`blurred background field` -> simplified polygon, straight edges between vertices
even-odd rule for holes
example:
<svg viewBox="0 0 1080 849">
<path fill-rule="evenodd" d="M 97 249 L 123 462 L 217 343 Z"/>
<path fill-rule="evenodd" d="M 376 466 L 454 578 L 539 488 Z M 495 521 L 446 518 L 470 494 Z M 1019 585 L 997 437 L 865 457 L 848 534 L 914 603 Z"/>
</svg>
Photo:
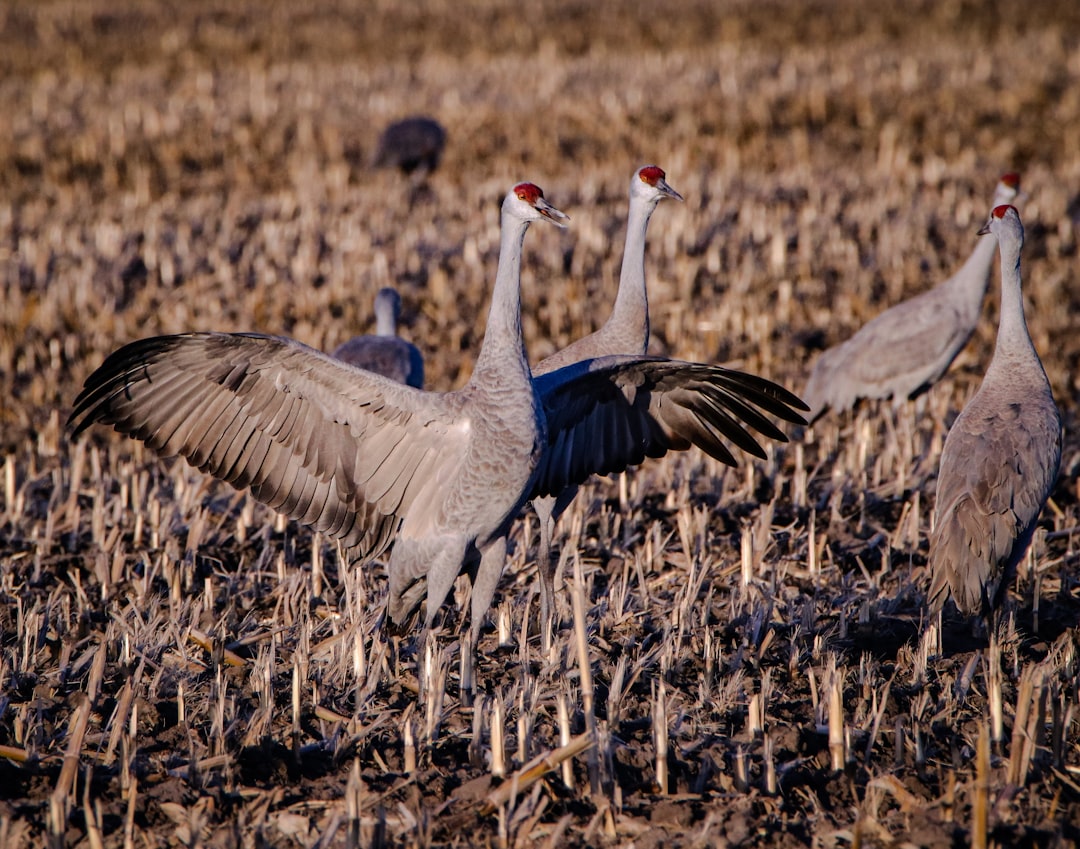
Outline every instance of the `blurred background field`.
<svg viewBox="0 0 1080 849">
<path fill-rule="evenodd" d="M 700 845 L 949 845 L 977 840 L 978 786 L 987 786 L 989 838 L 1002 845 L 1074 845 L 1080 838 L 1077 527 L 1080 264 L 1080 6 L 1072 2 L 867 4 L 856 2 L 435 2 L 8 2 L 0 8 L 0 587 L 0 777 L 0 846 L 36 846 L 48 832 L 84 845 Z M 489 814 L 482 801 L 496 785 L 492 715 L 506 725 L 507 773 L 559 743 L 559 700 L 575 735 L 586 727 L 578 661 L 569 639 L 555 663 L 519 639 L 531 602 L 533 539 L 520 527 L 494 619 L 509 622 L 517 647 L 500 649 L 494 628 L 482 649 L 487 696 L 476 714 L 456 704 L 456 646 L 445 636 L 450 681 L 443 705 L 418 707 L 376 630 L 384 576 L 339 574 L 334 550 L 177 463 L 160 463 L 99 428 L 76 450 L 61 429 L 82 381 L 112 349 L 140 336 L 208 329 L 286 334 L 325 350 L 370 327 L 373 294 L 390 283 L 403 294 L 405 334 L 425 352 L 428 389 L 461 386 L 480 344 L 498 245 L 498 200 L 516 180 L 532 180 L 573 220 L 565 233 L 538 227 L 526 240 L 523 326 L 534 362 L 605 319 L 617 285 L 630 174 L 647 161 L 659 164 L 687 202 L 662 204 L 653 217 L 646 260 L 656 354 L 735 364 L 799 390 L 816 355 L 890 305 L 943 279 L 968 255 L 1001 172 L 1022 172 L 1027 320 L 1066 422 L 1062 473 L 1030 566 L 1022 570 L 999 670 L 970 639 L 942 655 L 921 639 L 925 557 L 937 457 L 946 431 L 988 364 L 996 331 L 997 267 L 980 329 L 942 382 L 913 405 L 866 404 L 853 414 L 828 418 L 764 460 L 729 471 L 694 452 L 643 467 L 622 485 L 597 481 L 563 520 L 558 542 L 580 552 L 600 733 L 592 792 L 585 754 L 574 760 L 572 789 L 559 771 Z M 449 134 L 443 162 L 424 185 L 370 165 L 382 127 L 412 113 L 437 117 Z M 978 782 L 973 752 L 995 691 L 1003 696 L 1003 736 Z M 418 765 L 409 771 L 402 728 L 416 722 Z M 839 705 L 842 744 L 828 738 L 832 693 Z"/>
</svg>

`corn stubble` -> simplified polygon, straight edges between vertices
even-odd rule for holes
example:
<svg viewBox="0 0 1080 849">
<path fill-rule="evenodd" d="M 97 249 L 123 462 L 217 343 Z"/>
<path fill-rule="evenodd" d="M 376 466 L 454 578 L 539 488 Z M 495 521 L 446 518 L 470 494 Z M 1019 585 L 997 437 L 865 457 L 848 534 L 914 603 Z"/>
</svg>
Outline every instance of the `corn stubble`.
<svg viewBox="0 0 1080 849">
<path fill-rule="evenodd" d="M 16 5 L 4 24 L 12 36 L 38 32 L 37 50 L 4 49 L 0 129 L 0 789 L 0 846 L 83 840 L 92 847 L 224 841 L 269 846 L 523 845 L 849 845 L 1076 842 L 1080 811 L 1076 438 L 1077 333 L 1076 196 L 1080 182 L 1080 67 L 1068 50 L 1072 4 L 1035 4 L 1027 28 L 965 39 L 943 6 L 882 23 L 896 40 L 815 28 L 813 3 L 764 20 L 748 5 L 718 27 L 712 4 L 681 3 L 645 40 L 632 18 L 559 19 L 537 49 L 548 75 L 538 80 L 501 8 L 476 0 L 469 16 L 434 2 L 422 18 L 378 2 L 364 36 L 315 15 L 304 25 L 336 34 L 317 58 L 293 38 L 289 5 L 274 17 L 238 5 L 234 30 L 196 3 L 177 10 L 169 31 L 131 0 L 104 25 L 80 6 Z M 523 322 L 533 361 L 594 329 L 616 289 L 626 172 L 658 160 L 688 199 L 653 224 L 647 253 L 655 352 L 733 364 L 799 388 L 815 355 L 891 304 L 930 285 L 973 245 L 988 185 L 1006 167 L 1024 171 L 1031 250 L 1024 256 L 1029 325 L 1067 422 L 1062 475 L 999 632 L 980 644 L 951 622 L 924 622 L 925 564 L 936 469 L 948 424 L 974 390 L 993 346 L 995 301 L 943 383 L 913 402 L 868 404 L 825 420 L 735 471 L 692 452 L 587 486 L 562 520 L 558 641 L 542 656 L 535 627 L 535 522 L 521 524 L 480 654 L 481 695 L 469 710 L 457 702 L 459 607 L 447 606 L 439 650 L 422 657 L 382 633 L 383 572 L 343 572 L 334 547 L 177 462 L 158 462 L 133 443 L 100 433 L 71 446 L 61 424 L 82 380 L 107 352 L 135 337 L 200 329 L 285 333 L 328 351 L 363 324 L 375 291 L 392 283 L 403 293 L 406 335 L 426 353 L 429 388 L 460 387 L 473 365 L 497 249 L 498 198 L 511 180 L 534 177 L 573 219 L 571 231 L 529 239 Z M 448 128 L 447 154 L 420 194 L 390 172 L 365 169 L 379 127 L 400 116 L 404 86 Z M 603 26 L 612 48 L 586 51 L 577 32 Z M 488 53 L 459 49 L 476 29 L 487 34 Z M 424 39 L 423 60 L 409 64 L 410 39 Z M 151 28 L 138 40 L 115 40 L 136 25 Z"/>
</svg>

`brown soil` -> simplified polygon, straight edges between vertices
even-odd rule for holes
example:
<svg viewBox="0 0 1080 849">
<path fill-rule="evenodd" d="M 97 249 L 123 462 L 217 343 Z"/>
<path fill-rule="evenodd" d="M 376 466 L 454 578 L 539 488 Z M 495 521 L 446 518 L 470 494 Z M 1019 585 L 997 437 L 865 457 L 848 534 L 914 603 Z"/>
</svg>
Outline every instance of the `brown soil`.
<svg viewBox="0 0 1080 849">
<path fill-rule="evenodd" d="M 441 2 L 183 3 L 13 1 L 0 14 L 0 664 L 0 845 L 332 847 L 458 845 L 632 846 L 1065 846 L 1080 843 L 1080 586 L 1077 581 L 1080 265 L 1080 6 L 1072 2 L 875 4 L 674 0 L 670 4 Z M 201 329 L 284 333 L 326 350 L 369 326 L 373 293 L 390 282 L 404 294 L 407 335 L 425 351 L 429 389 L 461 385 L 479 345 L 498 243 L 498 199 L 516 179 L 533 179 L 572 220 L 570 230 L 529 233 L 523 294 L 530 355 L 536 360 L 603 321 L 617 281 L 629 175 L 654 160 L 688 200 L 656 210 L 647 257 L 656 353 L 736 364 L 799 390 L 816 355 L 886 307 L 943 279 L 968 254 L 998 175 L 1022 171 L 1028 321 L 1067 424 L 1062 473 L 992 652 L 985 637 L 947 620 L 940 650 L 925 621 L 925 559 L 937 461 L 948 425 L 977 386 L 995 341 L 996 293 L 974 338 L 940 384 L 913 404 L 871 404 L 824 422 L 732 471 L 692 451 L 585 488 L 559 528 L 566 579 L 556 657 L 542 658 L 534 627 L 534 521 L 522 522 L 481 650 L 477 708 L 458 704 L 456 634 L 466 590 L 445 613 L 432 702 L 418 699 L 413 641 L 391 642 L 381 629 L 384 572 L 340 569 L 333 547 L 176 461 L 162 461 L 100 427 L 73 446 L 62 427 L 81 382 L 109 351 L 136 337 Z M 414 112 L 434 115 L 449 131 L 443 165 L 423 184 L 368 166 L 382 127 Z M 529 786 L 505 793 L 524 762 L 560 746 L 560 700 L 572 737 L 596 723 L 595 745 Z M 572 588 L 584 597 L 591 699 L 573 638 Z M 1001 735 L 980 767 L 976 752 L 998 715 Z"/>
</svg>

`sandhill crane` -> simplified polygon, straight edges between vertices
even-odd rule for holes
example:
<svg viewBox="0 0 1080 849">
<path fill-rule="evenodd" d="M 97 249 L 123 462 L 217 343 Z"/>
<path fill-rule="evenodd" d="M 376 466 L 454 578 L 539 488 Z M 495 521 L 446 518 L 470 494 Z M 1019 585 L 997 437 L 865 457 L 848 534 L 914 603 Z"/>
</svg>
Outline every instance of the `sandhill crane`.
<svg viewBox="0 0 1080 849">
<path fill-rule="evenodd" d="M 374 161 L 375 167 L 396 167 L 406 174 L 416 173 L 418 177 L 423 177 L 437 168 L 446 143 L 446 130 L 433 118 L 422 116 L 414 116 L 393 123 L 386 127 L 379 139 Z"/>
<path fill-rule="evenodd" d="M 652 214 L 661 200 L 671 198 L 682 201 L 683 197 L 668 184 L 665 172 L 656 165 L 647 165 L 638 169 L 631 178 L 629 188 L 629 211 L 618 292 L 611 315 L 600 328 L 539 362 L 533 368 L 533 375 L 543 375 L 580 361 L 608 355 L 644 355 L 647 349 L 649 338 L 648 299 L 644 263 L 647 228 Z M 554 566 L 551 562 L 550 553 L 554 524 L 578 493 L 576 485 L 556 494 L 535 498 L 532 503 L 539 520 L 539 543 L 537 560 L 541 591 L 541 621 L 542 641 L 545 651 L 550 647 L 554 584 Z"/>
<path fill-rule="evenodd" d="M 446 393 L 425 392 L 350 366 L 291 339 L 252 334 L 196 333 L 139 340 L 114 352 L 87 380 L 69 420 L 74 438 L 96 421 L 139 439 L 163 457 L 178 454 L 199 469 L 250 493 L 260 502 L 342 542 L 351 563 L 361 566 L 390 548 L 388 616 L 392 626 L 403 627 L 426 595 L 425 636 L 457 576 L 464 570 L 472 575 L 471 627 L 463 639 L 463 692 L 472 691 L 472 650 L 503 569 L 508 529 L 526 500 L 667 451 L 698 444 L 717 456 L 731 456 L 720 435 L 745 448 L 754 442 L 741 421 L 773 439 L 785 437 L 757 408 L 795 422 L 798 398 L 764 379 L 712 367 L 648 358 L 596 359 L 533 380 L 521 334 L 520 271 L 523 239 L 530 222 L 547 219 L 561 225 L 564 215 L 546 202 L 537 186 L 522 182 L 503 199 L 499 265 L 485 335 L 470 381 L 461 389 Z"/>
<path fill-rule="evenodd" d="M 1050 386 L 1026 327 L 1021 287 L 1020 255 L 1025 233 L 1016 208 L 1004 204 L 995 208 L 983 233 L 990 233 L 999 243 L 1002 275 L 1000 319 L 994 356 L 979 389 L 954 422 L 948 434 L 941 457 L 935 509 L 935 528 L 931 537 L 929 559 L 932 580 L 929 595 L 931 611 L 938 612 L 949 596 L 965 616 L 980 612 L 989 616 L 1002 598 L 1031 539 L 1037 519 L 1057 477 L 1061 457 L 1062 425 Z"/>
<path fill-rule="evenodd" d="M 293 340 L 254 334 L 196 333 L 139 340 L 116 351 L 89 377 L 72 413 L 73 437 L 97 420 L 143 441 L 162 456 L 181 455 L 198 468 L 250 493 L 259 501 L 342 542 L 352 562 L 363 563 L 381 555 L 396 538 L 388 565 L 390 588 L 388 612 L 391 623 L 402 626 L 427 591 L 429 627 L 464 563 L 479 560 L 474 597 L 474 629 L 491 599 L 483 590 L 496 581 L 503 567 L 506 527 L 520 509 L 544 446 L 544 421 L 521 338 L 519 281 L 523 240 L 530 223 L 546 219 L 562 226 L 566 216 L 545 201 L 538 186 L 525 182 L 514 187 L 503 200 L 499 264 L 485 336 L 470 381 L 449 394 L 424 392 L 345 364 Z"/>
<path fill-rule="evenodd" d="M 330 354 L 335 358 L 356 367 L 375 372 L 412 387 L 423 388 L 424 368 L 422 355 L 416 346 L 397 335 L 397 329 L 401 306 L 401 297 L 393 287 L 383 287 L 376 295 L 374 306 L 376 321 L 376 333 L 372 335 L 355 336 L 340 345 Z"/>
<path fill-rule="evenodd" d="M 968 259 L 954 275 L 934 288 L 889 309 L 874 318 L 846 341 L 823 352 L 816 362 L 802 395 L 810 407 L 810 422 L 815 421 L 828 407 L 837 412 L 850 409 L 859 398 L 894 398 L 899 401 L 915 396 L 940 378 L 972 335 L 980 314 L 994 259 L 995 243 L 993 236 L 987 235 L 978 242 Z M 1019 175 L 1007 172 L 996 185 L 991 208 L 1011 202 L 1019 191 Z"/>
</svg>

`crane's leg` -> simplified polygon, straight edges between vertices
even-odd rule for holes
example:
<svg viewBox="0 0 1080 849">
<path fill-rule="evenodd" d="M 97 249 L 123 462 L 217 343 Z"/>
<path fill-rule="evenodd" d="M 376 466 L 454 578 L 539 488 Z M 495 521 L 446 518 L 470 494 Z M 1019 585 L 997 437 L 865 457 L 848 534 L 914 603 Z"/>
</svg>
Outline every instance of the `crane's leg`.
<svg viewBox="0 0 1080 849">
<path fill-rule="evenodd" d="M 550 496 L 533 500 L 533 507 L 538 517 L 539 529 L 539 539 L 537 555 L 537 572 L 540 585 L 540 624 L 542 653 L 545 658 L 550 655 L 553 637 L 554 597 L 554 587 L 555 567 L 551 561 L 551 545 L 555 521 L 553 517 L 556 499 Z"/>
<path fill-rule="evenodd" d="M 389 594 L 388 611 L 390 620 L 399 627 L 419 604 L 426 588 L 427 606 L 423 630 L 417 644 L 417 675 L 420 688 L 420 703 L 426 698 L 425 687 L 427 676 L 423 668 L 427 639 L 433 639 L 432 628 L 436 614 L 449 594 L 454 582 L 462 567 L 468 543 L 467 538 L 457 535 L 446 535 L 422 540 L 399 538 L 394 546 L 388 566 L 389 578 Z"/>
<path fill-rule="evenodd" d="M 484 620 L 490 608 L 505 565 L 506 558 L 507 540 L 505 536 L 499 536 L 483 549 L 473 582 L 471 604 L 471 619 L 470 628 L 462 640 L 461 703 L 471 705 L 475 691 L 475 675 L 474 668 L 475 654 Z"/>
<path fill-rule="evenodd" d="M 540 527 L 540 538 L 538 548 L 538 571 L 541 587 L 541 639 L 542 651 L 545 658 L 550 658 L 553 642 L 553 634 L 556 615 L 555 582 L 559 558 L 553 563 L 550 555 L 555 525 L 558 520 L 574 500 L 578 491 L 578 486 L 565 488 L 557 497 L 548 496 L 533 501 L 533 506 L 537 514 Z"/>
</svg>

